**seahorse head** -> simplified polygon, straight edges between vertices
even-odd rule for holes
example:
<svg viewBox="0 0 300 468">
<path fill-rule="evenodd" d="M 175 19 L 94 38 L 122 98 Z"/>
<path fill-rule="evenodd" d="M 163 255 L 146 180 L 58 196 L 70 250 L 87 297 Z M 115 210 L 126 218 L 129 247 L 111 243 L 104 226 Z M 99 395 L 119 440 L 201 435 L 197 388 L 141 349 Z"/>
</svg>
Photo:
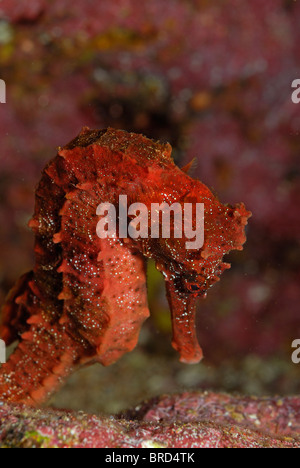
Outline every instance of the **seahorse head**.
<svg viewBox="0 0 300 468">
<path fill-rule="evenodd" d="M 242 250 L 246 238 L 244 229 L 251 214 L 245 207 L 242 202 L 234 206 L 222 204 L 214 194 L 202 183 L 198 180 L 194 180 L 170 162 L 166 168 L 151 168 L 151 178 L 147 182 L 147 188 L 141 198 L 148 203 L 149 213 L 154 216 L 159 206 L 162 210 L 163 204 L 172 208 L 171 215 L 165 217 L 165 221 L 171 218 L 171 229 L 163 234 L 164 225 L 162 212 L 160 218 L 156 217 L 155 222 L 159 224 L 160 234 L 158 238 L 150 233 L 148 239 L 142 241 L 142 250 L 145 255 L 154 259 L 157 267 L 164 275 L 166 282 L 167 294 L 172 314 L 173 334 L 173 346 L 181 353 L 181 362 L 198 362 L 202 356 L 202 352 L 197 340 L 195 330 L 195 306 L 197 297 L 205 297 L 209 288 L 217 281 L 224 270 L 230 268 L 230 264 L 224 262 L 222 258 L 232 250 Z M 150 211 L 154 204 L 156 211 Z"/>
<path fill-rule="evenodd" d="M 150 176 L 146 182 L 146 189 L 137 195 L 137 199 L 147 205 L 149 216 L 149 238 L 143 241 L 143 250 L 147 256 L 154 258 L 158 267 L 162 272 L 167 280 L 176 281 L 179 290 L 198 296 L 204 296 L 207 291 L 219 278 L 222 272 L 231 266 L 223 261 L 223 257 L 232 250 L 241 250 L 246 240 L 245 227 L 251 214 L 245 207 L 243 203 L 239 203 L 234 206 L 222 204 L 216 196 L 201 182 L 190 177 L 176 166 L 173 161 L 163 168 L 152 167 Z"/>
</svg>

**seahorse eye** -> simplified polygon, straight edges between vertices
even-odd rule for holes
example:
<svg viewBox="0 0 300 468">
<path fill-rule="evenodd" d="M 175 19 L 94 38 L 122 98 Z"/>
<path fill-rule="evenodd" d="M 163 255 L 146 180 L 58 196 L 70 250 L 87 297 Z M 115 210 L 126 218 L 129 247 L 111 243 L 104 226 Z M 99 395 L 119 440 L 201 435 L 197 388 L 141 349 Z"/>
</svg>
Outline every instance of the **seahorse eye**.
<svg viewBox="0 0 300 468">
<path fill-rule="evenodd" d="M 204 279 L 200 276 L 196 277 L 186 277 L 184 282 L 185 286 L 185 289 L 189 291 L 190 293 L 194 295 L 198 295 L 199 293 L 203 293 L 204 289 Z"/>
<path fill-rule="evenodd" d="M 192 292 L 199 292 L 201 288 L 200 287 L 199 285 L 195 283 L 190 283 L 192 284 L 187 285 L 188 289 Z"/>
<path fill-rule="evenodd" d="M 203 289 L 203 278 L 199 276 L 195 275 L 186 275 L 186 276 L 183 281 L 184 286 L 185 290 L 189 291 L 190 293 L 194 295 L 198 295 Z"/>
</svg>

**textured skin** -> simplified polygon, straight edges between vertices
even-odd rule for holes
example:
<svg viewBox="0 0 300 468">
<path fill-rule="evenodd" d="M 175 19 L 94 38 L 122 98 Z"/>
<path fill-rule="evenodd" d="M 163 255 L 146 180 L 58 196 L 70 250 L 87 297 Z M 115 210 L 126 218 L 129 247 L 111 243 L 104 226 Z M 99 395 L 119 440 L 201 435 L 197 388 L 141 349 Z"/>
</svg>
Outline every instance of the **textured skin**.
<svg viewBox="0 0 300 468">
<path fill-rule="evenodd" d="M 0 398 L 35 405 L 45 400 L 77 366 L 98 362 L 107 366 L 135 347 L 142 323 L 148 316 L 145 260 L 152 257 L 165 278 L 173 325 L 173 346 L 179 353 L 183 362 L 198 362 L 202 356 L 195 332 L 195 305 L 198 297 L 203 296 L 229 265 L 223 262 L 223 255 L 234 249 L 241 250 L 245 239 L 244 227 L 250 214 L 241 203 L 234 207 L 222 205 L 205 185 L 191 178 L 173 163 L 170 145 L 157 143 L 142 136 L 116 130 L 92 131 L 85 128 L 77 138 L 59 151 L 57 156 L 46 166 L 36 193 L 36 207 L 34 216 L 29 224 L 36 236 L 35 246 L 36 262 L 34 270 L 21 278 L 10 294 L 2 310 L 0 336 L 8 345 L 18 338 L 20 342 L 8 362 L 0 368 Z M 180 239 L 101 239 L 97 237 L 96 228 L 99 219 L 95 212 L 100 202 L 109 202 L 117 206 L 120 195 L 128 195 L 128 203 L 141 202 L 150 207 L 151 203 L 196 202 L 205 204 L 205 243 L 201 250 L 186 250 L 184 237 Z"/>
</svg>

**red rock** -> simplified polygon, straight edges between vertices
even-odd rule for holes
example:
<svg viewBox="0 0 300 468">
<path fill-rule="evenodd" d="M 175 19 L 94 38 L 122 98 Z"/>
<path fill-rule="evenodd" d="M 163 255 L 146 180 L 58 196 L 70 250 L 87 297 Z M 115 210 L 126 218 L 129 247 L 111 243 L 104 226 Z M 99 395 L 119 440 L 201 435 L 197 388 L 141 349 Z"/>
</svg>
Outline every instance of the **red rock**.
<svg viewBox="0 0 300 468">
<path fill-rule="evenodd" d="M 259 399 L 248 397 L 233 397 L 223 394 L 194 393 L 181 395 L 165 396 L 138 406 L 140 409 L 128 413 L 127 417 L 102 417 L 64 411 L 44 410 L 34 410 L 27 407 L 2 403 L 0 407 L 0 448 L 21 448 L 174 448 L 300 448 L 299 430 L 300 426 L 300 404 L 298 398 L 271 398 Z"/>
</svg>

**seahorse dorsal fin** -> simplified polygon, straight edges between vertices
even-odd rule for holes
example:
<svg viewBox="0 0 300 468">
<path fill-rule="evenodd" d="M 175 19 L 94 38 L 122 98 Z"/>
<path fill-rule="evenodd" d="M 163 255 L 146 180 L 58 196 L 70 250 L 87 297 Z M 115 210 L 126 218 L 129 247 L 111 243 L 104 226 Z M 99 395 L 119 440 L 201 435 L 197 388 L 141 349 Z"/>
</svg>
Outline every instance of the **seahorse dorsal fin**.
<svg viewBox="0 0 300 468">
<path fill-rule="evenodd" d="M 191 173 L 196 166 L 197 164 L 197 159 L 196 157 L 192 159 L 188 164 L 181 168 L 181 172 L 182 171 L 187 174 Z"/>
</svg>

